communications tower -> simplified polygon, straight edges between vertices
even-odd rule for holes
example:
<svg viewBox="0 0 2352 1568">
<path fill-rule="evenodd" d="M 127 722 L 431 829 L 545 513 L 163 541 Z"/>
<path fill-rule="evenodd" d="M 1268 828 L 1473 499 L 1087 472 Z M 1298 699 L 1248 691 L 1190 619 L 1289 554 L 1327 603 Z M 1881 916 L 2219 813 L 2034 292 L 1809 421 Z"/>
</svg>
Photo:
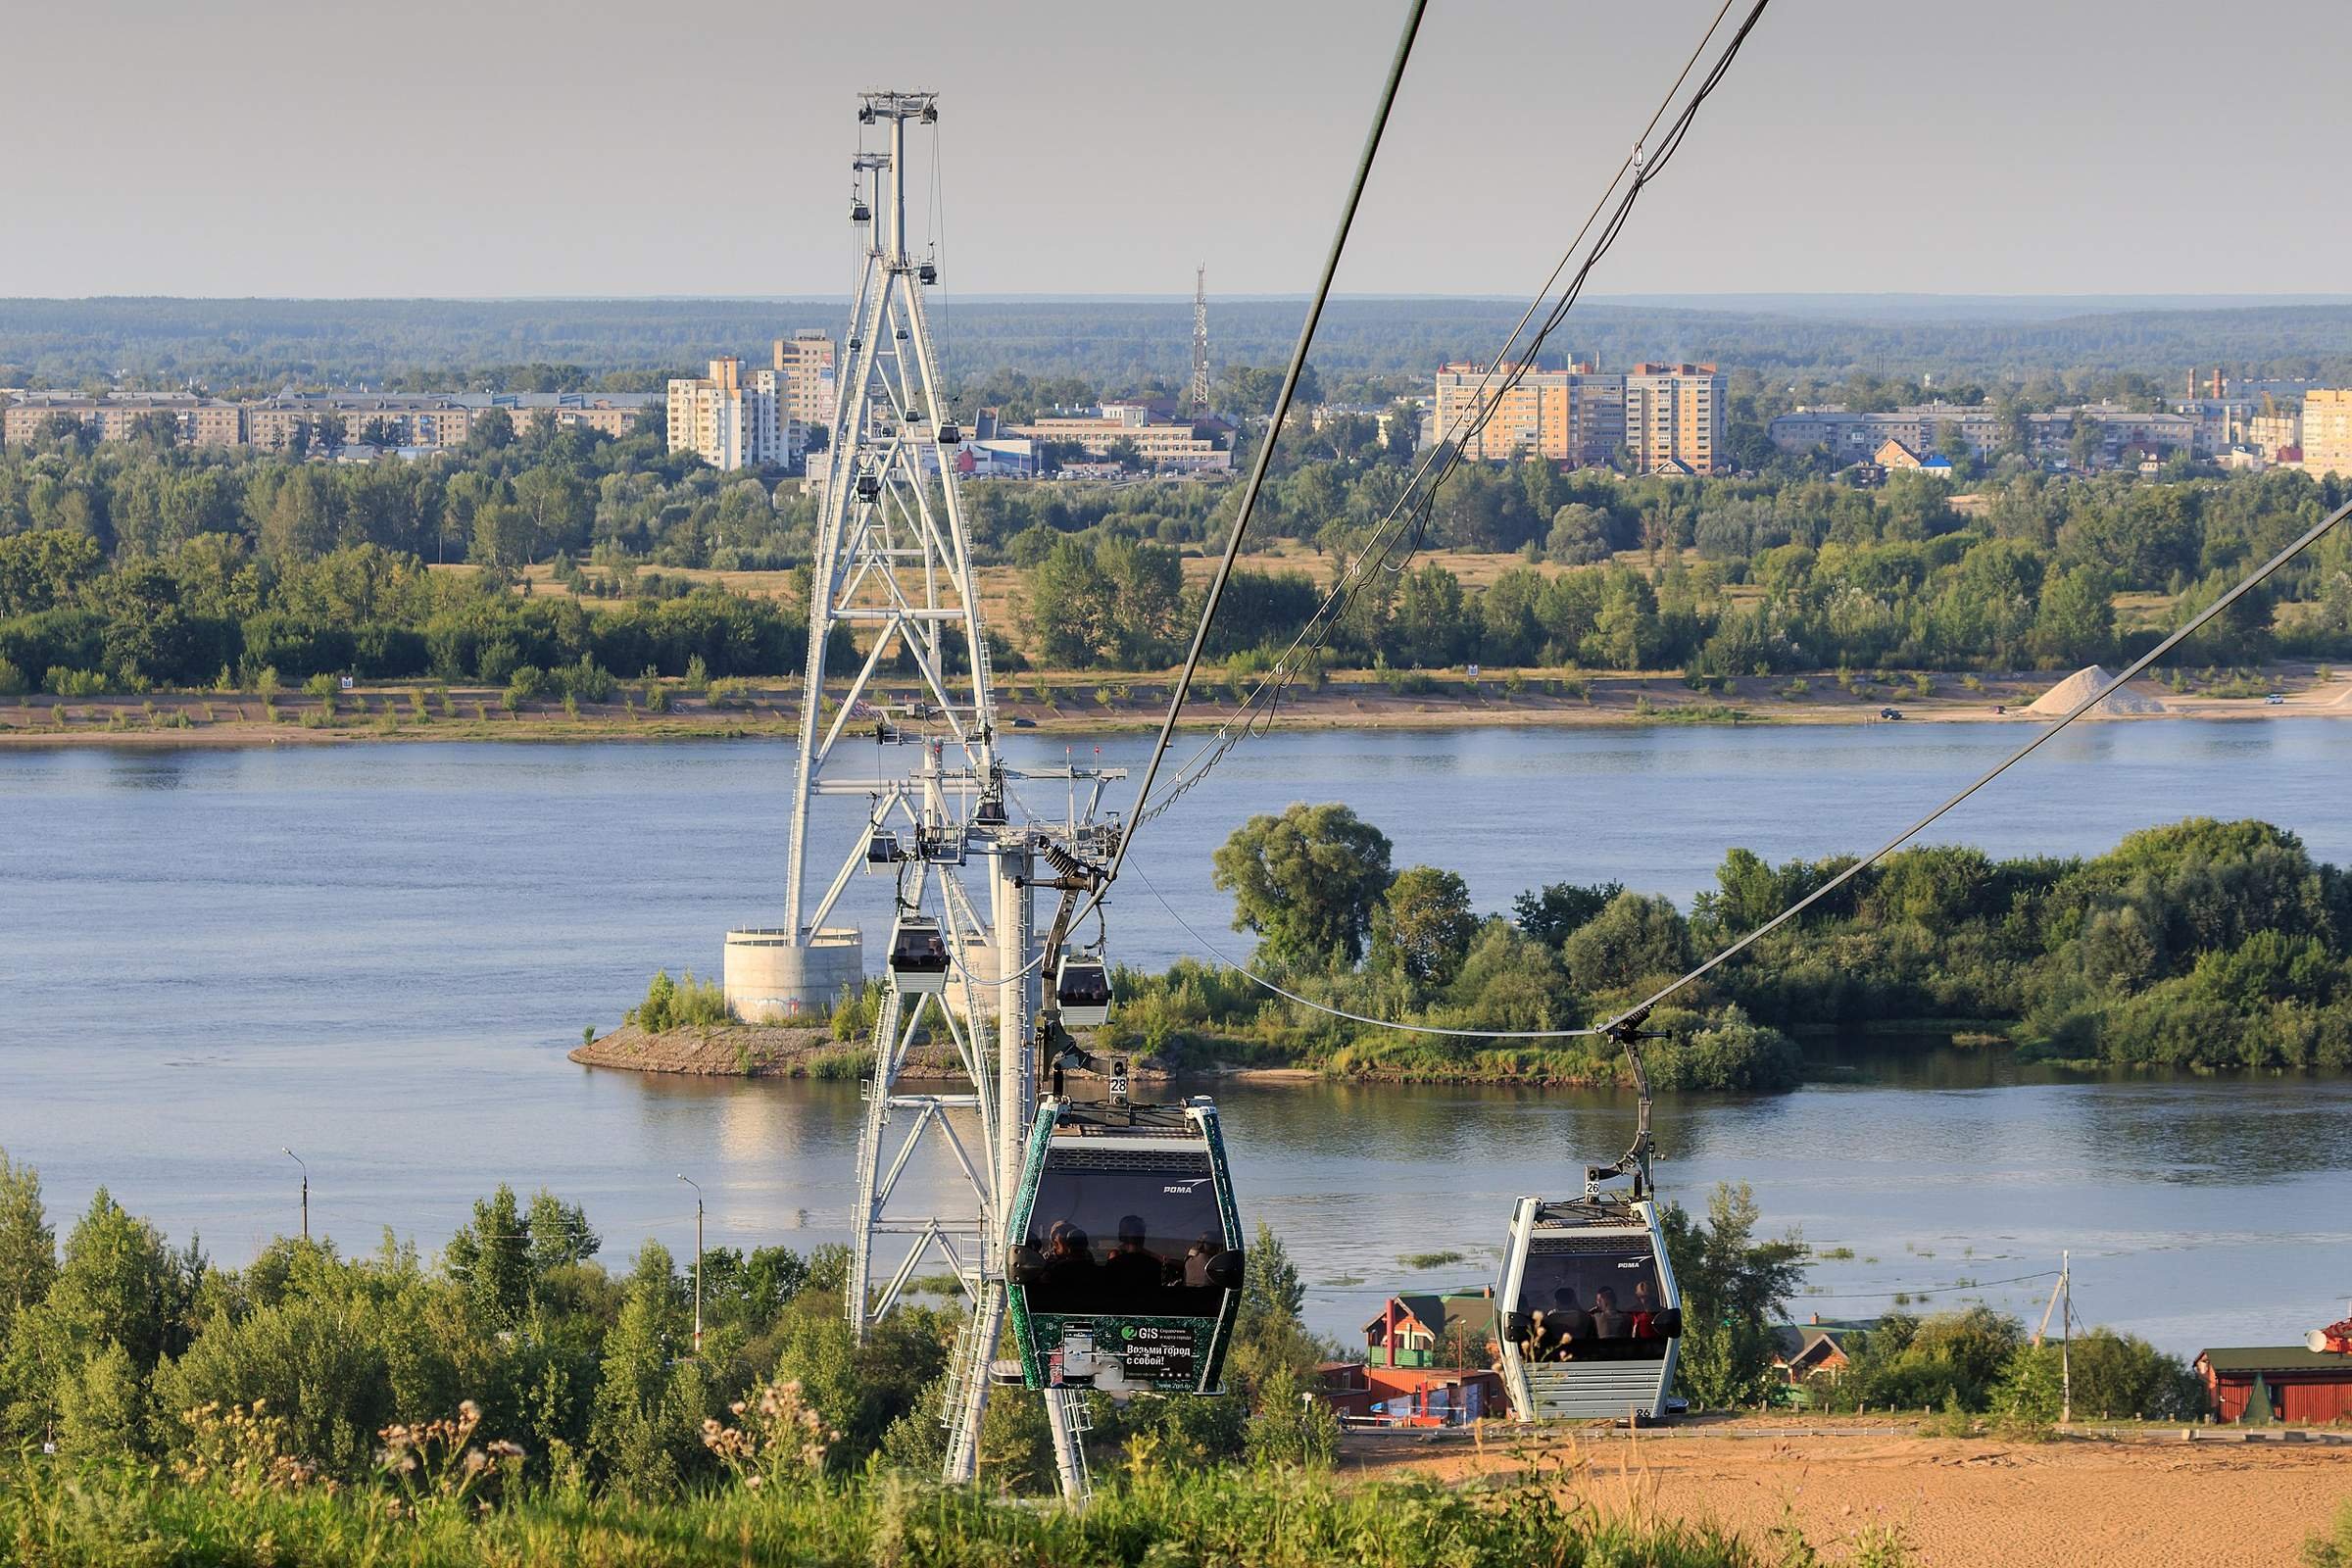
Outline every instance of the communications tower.
<svg viewBox="0 0 2352 1568">
<path fill-rule="evenodd" d="M 865 984 L 863 931 L 831 920 L 853 878 L 862 871 L 895 879 L 858 1155 L 846 1309 L 858 1337 L 893 1308 L 927 1257 L 946 1261 L 971 1309 L 955 1350 L 947 1403 L 947 1480 L 969 1481 L 1005 1305 L 1006 1223 L 1039 1093 L 1028 1037 L 1042 972 L 1058 956 L 1042 953 L 1032 926 L 1035 860 L 1102 851 L 1107 830 L 1091 824 L 1102 784 L 1124 770 L 1060 767 L 1008 771 L 999 759 L 988 649 L 976 594 L 956 464 L 962 438 L 950 408 L 923 292 L 939 278 L 934 258 L 914 255 L 906 234 L 907 126 L 938 123 L 936 93 L 873 90 L 860 95 L 851 218 L 864 241 L 829 433 L 814 551 L 783 925 L 727 933 L 725 996 L 746 1022 L 812 1016 Z M 1046 1394 L 1064 1494 L 1083 1495 L 1082 1407 L 1072 1390 Z M 952 1044 L 966 1082 L 901 1092 L 907 1054 L 924 1041 Z M 913 985 L 889 958 L 894 942 L 916 929 L 945 948 L 946 974 Z M 1032 820 L 1012 787 L 1022 780 L 1060 780 L 1064 820 Z M 849 679 L 828 691 L 828 668 L 838 661 Z"/>
<path fill-rule="evenodd" d="M 1189 413 L 1196 418 L 1207 416 L 1210 411 L 1207 323 L 1205 288 L 1205 263 L 1198 266 L 1192 347 L 1192 375 Z"/>
</svg>

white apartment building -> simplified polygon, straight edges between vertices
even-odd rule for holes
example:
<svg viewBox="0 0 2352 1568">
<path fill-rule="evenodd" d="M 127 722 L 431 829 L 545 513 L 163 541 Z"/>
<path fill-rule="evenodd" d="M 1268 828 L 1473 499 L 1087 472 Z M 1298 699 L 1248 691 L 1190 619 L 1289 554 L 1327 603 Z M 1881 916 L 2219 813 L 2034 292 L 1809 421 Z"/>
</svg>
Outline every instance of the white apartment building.
<svg viewBox="0 0 2352 1568">
<path fill-rule="evenodd" d="M 836 388 L 836 344 L 823 330 L 802 329 L 789 338 L 774 339 L 773 352 L 785 416 L 806 425 L 829 428 L 835 414 Z"/>
<path fill-rule="evenodd" d="M 790 466 L 801 460 L 805 450 L 805 425 L 784 411 L 777 372 L 764 368 L 746 375 L 740 359 L 726 357 L 710 361 L 706 377 L 671 379 L 668 384 L 668 447 L 671 452 L 694 452 L 717 468 L 730 470 L 755 466 Z"/>
</svg>

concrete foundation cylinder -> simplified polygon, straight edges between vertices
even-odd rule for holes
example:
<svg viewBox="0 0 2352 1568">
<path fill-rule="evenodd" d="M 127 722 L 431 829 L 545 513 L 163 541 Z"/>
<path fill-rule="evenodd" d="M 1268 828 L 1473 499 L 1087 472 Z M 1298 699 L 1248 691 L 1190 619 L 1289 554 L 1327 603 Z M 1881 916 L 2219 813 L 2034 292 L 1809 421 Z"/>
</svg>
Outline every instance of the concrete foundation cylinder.
<svg viewBox="0 0 2352 1568">
<path fill-rule="evenodd" d="M 790 932 L 772 928 L 739 929 L 726 933 L 723 965 L 723 988 L 726 1001 L 736 1016 L 749 1023 L 783 1023 L 808 1019 L 832 1007 L 844 987 L 859 988 L 864 982 L 861 930 L 852 927 L 819 929 L 806 944 L 793 944 Z"/>
</svg>

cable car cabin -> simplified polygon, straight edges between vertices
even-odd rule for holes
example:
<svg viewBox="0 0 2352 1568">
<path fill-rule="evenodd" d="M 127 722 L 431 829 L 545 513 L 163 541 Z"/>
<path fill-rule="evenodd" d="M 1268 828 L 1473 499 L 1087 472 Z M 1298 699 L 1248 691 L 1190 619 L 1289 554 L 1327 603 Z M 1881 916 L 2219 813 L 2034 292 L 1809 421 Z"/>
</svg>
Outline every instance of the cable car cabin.
<svg viewBox="0 0 2352 1568">
<path fill-rule="evenodd" d="M 880 477 L 870 474 L 861 474 L 857 478 L 856 493 L 860 501 L 871 502 L 878 500 L 881 492 Z"/>
<path fill-rule="evenodd" d="M 943 421 L 936 428 L 936 443 L 942 446 L 950 446 L 958 445 L 962 439 L 959 425 L 952 421 Z"/>
<path fill-rule="evenodd" d="M 1087 1028 L 1100 1026 L 1107 1022 L 1112 997 L 1106 967 L 1099 957 L 1064 956 L 1059 963 L 1055 984 L 1056 1004 L 1062 1023 L 1068 1027 Z"/>
<path fill-rule="evenodd" d="M 870 866 L 890 865 L 896 863 L 901 858 L 900 843 L 895 833 L 885 830 L 876 830 L 870 833 L 865 855 L 865 863 Z"/>
<path fill-rule="evenodd" d="M 1653 1199 L 1597 1191 L 1582 1199 L 1556 1202 L 1522 1197 L 1515 1207 L 1496 1297 L 1504 1306 L 1497 1333 L 1501 1371 L 1514 1413 L 1520 1420 L 1653 1416 L 1667 1408 L 1682 1326 L 1680 1302 Z"/>
<path fill-rule="evenodd" d="M 894 985 L 901 993 L 945 994 L 951 957 L 938 921 L 924 916 L 902 915 L 894 926 L 887 964 Z"/>
<path fill-rule="evenodd" d="M 1029 1388 L 1079 1386 L 1110 1392 L 1216 1393 L 1239 1306 L 1243 1275 L 1241 1236 L 1214 1104 L 1203 1096 L 1177 1106 L 1076 1105 L 1053 1097 L 1041 1102 L 1011 1221 L 1010 1301 L 1025 1382 Z"/>
<path fill-rule="evenodd" d="M 861 200 L 856 200 L 853 205 L 852 214 L 853 222 L 860 224 L 870 221 L 871 216 L 870 211 L 865 203 Z"/>
<path fill-rule="evenodd" d="M 917 275 L 920 282 L 925 285 L 937 284 L 938 279 L 938 270 L 935 264 L 926 262 L 917 266 Z"/>
</svg>

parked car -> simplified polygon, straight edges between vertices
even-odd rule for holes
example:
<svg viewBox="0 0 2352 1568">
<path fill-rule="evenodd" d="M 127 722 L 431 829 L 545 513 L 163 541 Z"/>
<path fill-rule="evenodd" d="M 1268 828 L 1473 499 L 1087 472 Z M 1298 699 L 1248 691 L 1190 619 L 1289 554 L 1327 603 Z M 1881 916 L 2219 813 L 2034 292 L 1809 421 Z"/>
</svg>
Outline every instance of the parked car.
<svg viewBox="0 0 2352 1568">
<path fill-rule="evenodd" d="M 1883 707 L 1879 711 L 1879 716 L 1885 720 L 1900 720 L 1905 716 L 1900 710 L 1892 707 Z"/>
<path fill-rule="evenodd" d="M 2267 705 L 2274 706 L 2283 705 L 2284 699 L 2283 694 L 2274 692 L 2267 694 L 2265 701 Z"/>
</svg>

